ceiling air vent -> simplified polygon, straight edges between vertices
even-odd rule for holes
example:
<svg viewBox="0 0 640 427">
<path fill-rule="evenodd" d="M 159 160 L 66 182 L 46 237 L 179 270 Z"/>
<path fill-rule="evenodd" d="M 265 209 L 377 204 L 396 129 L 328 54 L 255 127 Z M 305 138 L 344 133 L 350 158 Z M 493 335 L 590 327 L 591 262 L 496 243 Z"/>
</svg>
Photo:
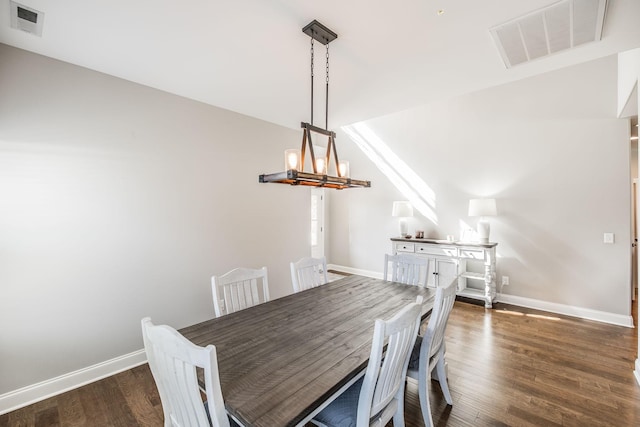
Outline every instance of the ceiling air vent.
<svg viewBox="0 0 640 427">
<path fill-rule="evenodd" d="M 590 42 L 601 40 L 607 1 L 603 0 L 563 0 L 549 6 L 522 16 L 490 29 L 490 32 L 507 68 Z"/>
<path fill-rule="evenodd" d="M 10 5 L 11 27 L 17 29 L 39 36 L 42 36 L 42 30 L 44 17 L 44 13 L 23 5 L 17 3 L 13 1 L 10 1 Z"/>
</svg>

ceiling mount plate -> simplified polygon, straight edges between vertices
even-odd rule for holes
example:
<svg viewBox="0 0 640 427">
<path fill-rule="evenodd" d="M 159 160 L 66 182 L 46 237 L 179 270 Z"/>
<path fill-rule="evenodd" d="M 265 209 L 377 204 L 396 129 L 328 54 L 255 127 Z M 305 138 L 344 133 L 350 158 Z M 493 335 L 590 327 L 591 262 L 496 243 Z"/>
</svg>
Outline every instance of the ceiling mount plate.
<svg viewBox="0 0 640 427">
<path fill-rule="evenodd" d="M 328 28 L 316 20 L 314 20 L 302 29 L 303 33 L 304 33 L 311 37 L 315 40 L 325 45 L 336 39 L 338 35 Z"/>
</svg>

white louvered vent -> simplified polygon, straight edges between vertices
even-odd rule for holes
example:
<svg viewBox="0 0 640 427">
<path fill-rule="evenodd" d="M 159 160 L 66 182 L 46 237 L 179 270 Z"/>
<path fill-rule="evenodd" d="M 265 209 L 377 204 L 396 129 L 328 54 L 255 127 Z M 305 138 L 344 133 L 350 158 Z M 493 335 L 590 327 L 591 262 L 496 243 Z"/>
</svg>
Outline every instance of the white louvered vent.
<svg viewBox="0 0 640 427">
<path fill-rule="evenodd" d="M 492 28 L 490 32 L 507 68 L 583 44 L 601 39 L 605 15 L 607 0 L 562 0 L 556 3 Z"/>
</svg>

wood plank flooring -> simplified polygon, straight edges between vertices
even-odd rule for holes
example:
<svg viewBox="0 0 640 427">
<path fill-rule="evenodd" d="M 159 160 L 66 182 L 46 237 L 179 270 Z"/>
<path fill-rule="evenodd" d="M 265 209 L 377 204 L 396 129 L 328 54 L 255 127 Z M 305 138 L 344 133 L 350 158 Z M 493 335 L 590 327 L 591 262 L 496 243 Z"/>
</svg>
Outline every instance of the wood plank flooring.
<svg viewBox="0 0 640 427">
<path fill-rule="evenodd" d="M 436 426 L 640 426 L 640 388 L 632 374 L 638 346 L 636 329 L 620 327 L 500 304 L 493 310 L 462 302 L 456 302 L 447 330 L 447 357 L 449 365 L 449 382 L 454 402 L 454 406 L 447 406 L 437 384 L 433 382 L 430 398 Z M 0 416 L 0 427 L 37 426 L 163 426 L 161 404 L 147 364 L 141 366 L 7 414 Z M 407 427 L 423 426 L 417 395 L 417 384 L 411 380 L 407 383 L 406 422 Z"/>
</svg>

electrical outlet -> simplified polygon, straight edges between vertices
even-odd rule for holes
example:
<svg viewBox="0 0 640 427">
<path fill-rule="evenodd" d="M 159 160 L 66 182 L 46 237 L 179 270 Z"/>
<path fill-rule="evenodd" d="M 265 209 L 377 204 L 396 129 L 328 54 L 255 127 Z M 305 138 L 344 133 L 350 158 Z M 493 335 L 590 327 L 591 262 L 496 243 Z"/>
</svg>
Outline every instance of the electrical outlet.
<svg viewBox="0 0 640 427">
<path fill-rule="evenodd" d="M 502 283 L 503 287 L 505 285 L 509 285 L 509 276 L 502 276 Z"/>
</svg>

